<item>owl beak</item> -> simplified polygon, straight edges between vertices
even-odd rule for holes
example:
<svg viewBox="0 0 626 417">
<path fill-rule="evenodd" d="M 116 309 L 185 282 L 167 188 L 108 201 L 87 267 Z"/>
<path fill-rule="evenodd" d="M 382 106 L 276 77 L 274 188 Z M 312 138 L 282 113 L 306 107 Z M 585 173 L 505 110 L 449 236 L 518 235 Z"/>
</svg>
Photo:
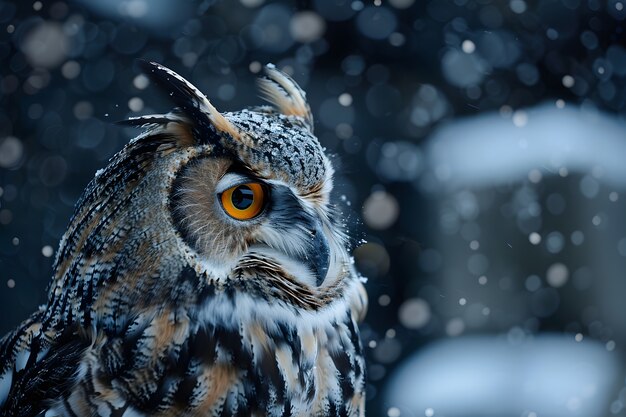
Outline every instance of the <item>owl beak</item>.
<svg viewBox="0 0 626 417">
<path fill-rule="evenodd" d="M 321 224 L 316 221 L 316 226 L 310 230 L 312 240 L 309 250 L 306 255 L 302 257 L 301 261 L 306 264 L 315 277 L 317 287 L 321 286 L 325 279 L 328 272 L 329 266 L 330 250 L 327 239 L 325 237 Z"/>
</svg>

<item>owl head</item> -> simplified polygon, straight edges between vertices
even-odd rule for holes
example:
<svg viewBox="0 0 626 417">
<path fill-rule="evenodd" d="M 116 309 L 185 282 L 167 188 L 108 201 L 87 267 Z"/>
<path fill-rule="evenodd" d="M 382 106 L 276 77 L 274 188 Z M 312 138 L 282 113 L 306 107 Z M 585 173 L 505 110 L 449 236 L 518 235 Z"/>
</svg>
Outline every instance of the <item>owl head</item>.
<svg viewBox="0 0 626 417">
<path fill-rule="evenodd" d="M 173 102 L 174 109 L 166 114 L 132 118 L 124 123 L 145 128 L 144 132 L 120 151 L 89 185 L 78 205 L 57 256 L 51 299 L 73 297 L 73 301 L 58 304 L 75 306 L 72 314 L 84 316 L 86 307 L 98 302 L 102 307 L 118 303 L 144 303 L 153 298 L 179 299 L 196 292 L 199 285 L 228 286 L 269 299 L 316 308 L 340 294 L 347 277 L 354 276 L 340 223 L 330 196 L 333 185 L 333 168 L 313 131 L 313 119 L 303 91 L 290 77 L 268 64 L 259 83 L 261 94 L 272 105 L 220 113 L 200 91 L 176 73 L 158 64 L 141 61 L 140 66 L 147 75 Z M 93 299 L 84 301 L 85 293 Z"/>
<path fill-rule="evenodd" d="M 310 285 L 322 286 L 330 270 L 335 273 L 338 265 L 331 265 L 331 257 L 337 257 L 342 239 L 335 224 L 331 223 L 329 197 L 332 186 L 333 168 L 313 132 L 312 117 L 304 93 L 291 78 L 270 65 L 265 68 L 265 77 L 259 80 L 260 91 L 274 106 L 220 114 L 196 88 L 177 74 L 159 64 L 143 62 L 142 66 L 149 77 L 170 95 L 180 110 L 175 115 L 176 123 L 188 130 L 186 141 L 192 147 L 199 148 L 199 154 L 178 170 L 170 195 L 170 207 L 173 223 L 182 238 L 197 255 L 208 273 L 218 279 L 225 279 L 241 262 L 255 257 L 273 261 L 291 275 Z M 130 123 L 152 123 L 153 119 L 137 118 Z"/>
</svg>

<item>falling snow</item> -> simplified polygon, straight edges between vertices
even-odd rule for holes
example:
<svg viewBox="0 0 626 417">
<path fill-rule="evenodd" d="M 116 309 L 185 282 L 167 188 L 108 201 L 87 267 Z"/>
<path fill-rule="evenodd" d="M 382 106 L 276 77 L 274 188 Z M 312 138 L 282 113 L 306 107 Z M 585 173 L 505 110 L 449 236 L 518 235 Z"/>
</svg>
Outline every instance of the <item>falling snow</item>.
<svg viewBox="0 0 626 417">
<path fill-rule="evenodd" d="M 315 131 L 336 166 L 335 200 L 354 248 L 354 265 L 367 280 L 370 308 L 362 333 L 369 360 L 368 414 L 390 416 L 453 416 L 495 414 L 529 417 L 583 415 L 592 417 L 623 413 L 626 407 L 625 369 L 615 361 L 625 357 L 626 233 L 624 194 L 626 187 L 626 90 L 626 53 L 623 30 L 626 9 L 621 1 L 448 0 L 423 2 L 413 0 L 277 2 L 259 0 L 182 2 L 178 1 L 0 1 L 0 125 L 0 278 L 6 285 L 0 293 L 1 335 L 43 302 L 57 245 L 84 187 L 138 131 L 113 124 L 128 117 L 170 110 L 168 102 L 133 65 L 137 58 L 157 60 L 190 78 L 221 111 L 261 104 L 253 80 L 268 61 L 290 74 L 306 91 L 316 121 Z M 399 373 L 432 357 L 403 387 L 415 387 L 421 377 L 425 387 L 397 398 Z M 461 386 L 467 381 L 475 389 L 470 402 Z M 549 380 L 558 402 L 539 386 Z M 437 392 L 446 392 L 445 401 L 437 401 Z M 508 379 L 497 379 L 505 368 Z"/>
</svg>

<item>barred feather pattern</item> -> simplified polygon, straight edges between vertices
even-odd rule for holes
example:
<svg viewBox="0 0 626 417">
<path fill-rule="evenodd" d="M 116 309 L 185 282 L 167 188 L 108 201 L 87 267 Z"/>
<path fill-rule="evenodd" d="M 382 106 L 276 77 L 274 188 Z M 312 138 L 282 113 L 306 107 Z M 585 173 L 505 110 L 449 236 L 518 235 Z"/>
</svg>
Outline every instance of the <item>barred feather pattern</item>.
<svg viewBox="0 0 626 417">
<path fill-rule="evenodd" d="M 344 246 L 336 214 L 327 197 L 332 184 L 332 169 L 306 120 L 292 112 L 281 113 L 271 108 L 258 108 L 220 115 L 197 90 L 173 72 L 154 65 L 160 83 L 175 82 L 177 111 L 130 121 L 133 125 L 143 125 L 147 130 L 124 147 L 87 186 L 59 246 L 47 303 L 0 341 L 0 416 L 315 416 L 364 416 L 365 366 L 357 325 L 366 310 L 367 297 Z M 230 239 L 239 232 L 243 237 L 233 265 L 222 270 L 193 244 L 195 233 L 177 218 L 176 196 L 196 186 L 180 179 L 192 167 L 210 167 L 197 173 L 234 165 L 267 182 L 285 184 L 301 206 L 319 218 L 328 234 L 332 263 L 323 285 L 314 286 L 299 277 L 298 271 L 250 246 L 261 231 L 245 232 L 225 223 L 213 238 Z M 295 94 L 301 89 L 284 87 L 290 79 L 283 79 L 280 91 Z M 288 239 L 289 224 L 279 230 Z M 203 178 L 200 185 L 220 178 Z M 228 247 L 215 240 L 215 249 Z"/>
</svg>

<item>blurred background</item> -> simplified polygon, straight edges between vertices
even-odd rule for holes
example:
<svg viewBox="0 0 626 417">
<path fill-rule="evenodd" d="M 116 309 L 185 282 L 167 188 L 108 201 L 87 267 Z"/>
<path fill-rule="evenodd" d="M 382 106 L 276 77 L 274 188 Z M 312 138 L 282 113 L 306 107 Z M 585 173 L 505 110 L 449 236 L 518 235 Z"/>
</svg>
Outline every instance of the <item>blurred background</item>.
<svg viewBox="0 0 626 417">
<path fill-rule="evenodd" d="M 626 121 L 625 2 L 613 0 L 315 0 L 311 1 L 213 0 L 0 1 L 0 333 L 5 333 L 43 303 L 57 245 L 80 194 L 97 170 L 137 132 L 111 124 L 129 116 L 168 111 L 170 106 L 133 64 L 136 58 L 152 59 L 173 68 L 198 86 L 222 112 L 260 104 L 253 82 L 262 65 L 271 61 L 294 77 L 306 91 L 316 119 L 315 130 L 338 170 L 336 199 L 350 218 L 356 266 L 369 281 L 370 310 L 362 331 L 369 364 L 368 416 L 626 416 Z"/>
</svg>

